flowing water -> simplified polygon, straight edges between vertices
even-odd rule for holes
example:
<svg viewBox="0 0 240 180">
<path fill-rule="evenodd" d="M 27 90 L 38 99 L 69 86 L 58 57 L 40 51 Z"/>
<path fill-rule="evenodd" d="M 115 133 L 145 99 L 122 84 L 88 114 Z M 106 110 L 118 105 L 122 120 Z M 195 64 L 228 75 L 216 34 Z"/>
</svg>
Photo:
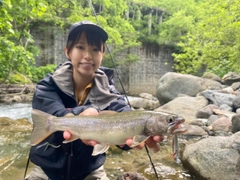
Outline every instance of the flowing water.
<svg viewBox="0 0 240 180">
<path fill-rule="evenodd" d="M 1 130 L 0 139 L 0 180 L 22 180 L 23 178 L 28 156 L 30 146 L 29 141 L 32 126 L 31 121 L 31 104 L 25 103 L 18 103 L 16 104 L 0 104 L 0 132 Z M 148 156 L 147 151 L 143 150 L 138 150 L 122 151 L 114 146 L 113 145 L 107 153 L 107 159 L 105 164 L 105 168 L 110 179 L 114 180 L 125 172 L 131 172 L 135 171 L 141 174 L 150 180 L 154 180 L 157 179 Z M 190 180 L 194 179 L 183 167 L 182 165 L 174 162 L 170 155 L 171 153 L 171 136 L 168 139 L 161 143 L 161 151 L 154 154 L 149 150 L 150 155 L 155 166 L 155 169 L 158 174 L 160 180 Z M 33 165 L 30 163 L 28 170 L 29 173 Z M 179 145 L 183 146 L 183 143 Z"/>
</svg>

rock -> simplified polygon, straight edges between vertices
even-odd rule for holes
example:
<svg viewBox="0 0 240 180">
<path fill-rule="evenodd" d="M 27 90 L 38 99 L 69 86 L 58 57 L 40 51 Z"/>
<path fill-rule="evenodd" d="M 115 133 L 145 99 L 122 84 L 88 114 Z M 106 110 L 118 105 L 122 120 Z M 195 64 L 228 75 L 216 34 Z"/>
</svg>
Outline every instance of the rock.
<svg viewBox="0 0 240 180">
<path fill-rule="evenodd" d="M 228 106 L 232 107 L 233 98 L 234 100 L 236 96 L 236 95 L 233 94 L 220 92 L 212 90 L 206 90 L 202 92 L 199 94 L 205 97 L 205 98 L 209 100 L 209 102 L 219 107 L 220 106 L 223 104 L 227 104 Z"/>
<path fill-rule="evenodd" d="M 219 118 L 219 116 L 214 114 L 212 115 L 208 118 L 207 125 L 208 126 L 210 126 L 213 122 Z"/>
<path fill-rule="evenodd" d="M 218 106 L 211 104 L 210 104 L 206 106 L 197 111 L 196 116 L 198 118 L 209 118 L 213 113 L 213 109 L 218 109 Z"/>
<path fill-rule="evenodd" d="M 231 86 L 234 91 L 238 90 L 239 88 L 240 90 L 240 82 L 236 82 L 231 85 Z"/>
<path fill-rule="evenodd" d="M 137 172 L 125 172 L 124 174 L 117 177 L 117 180 L 148 180 L 146 178 Z"/>
<path fill-rule="evenodd" d="M 185 118 L 186 123 L 196 120 L 196 114 L 198 110 L 208 105 L 208 101 L 203 97 L 201 96 L 193 97 L 187 96 L 183 96 L 185 97 L 178 97 L 173 100 L 154 110 L 155 111 L 165 111 L 169 112 L 174 113 L 183 117 L 184 118 Z"/>
<path fill-rule="evenodd" d="M 140 93 L 139 95 L 141 98 L 150 100 L 157 101 L 157 98 L 152 95 L 153 94 L 145 93 Z"/>
<path fill-rule="evenodd" d="M 240 80 L 240 74 L 234 72 L 230 72 L 228 73 L 222 77 L 222 80 L 223 84 L 230 86 L 234 83 L 237 82 L 239 82 Z"/>
<path fill-rule="evenodd" d="M 209 134 L 204 130 L 202 130 L 204 129 L 196 125 L 186 125 L 187 131 L 182 134 L 182 135 L 195 136 L 206 136 Z"/>
<path fill-rule="evenodd" d="M 177 174 L 177 171 L 174 169 L 168 166 L 164 165 L 161 163 L 157 163 L 156 162 L 155 167 L 157 174 L 162 176 L 165 177 L 169 175 L 173 175 Z M 155 172 L 154 172 L 152 167 L 151 166 L 150 164 L 149 167 L 145 169 L 145 173 L 148 174 L 155 174 Z"/>
<path fill-rule="evenodd" d="M 218 115 L 222 115 L 229 118 L 229 119 L 233 119 L 232 118 L 236 113 L 229 111 L 217 109 L 213 109 L 213 112 Z"/>
<path fill-rule="evenodd" d="M 164 104 L 174 99 L 180 94 L 185 94 L 191 96 L 195 96 L 200 92 L 201 92 L 206 89 L 221 89 L 222 87 L 221 83 L 218 82 L 213 80 L 198 77 L 191 75 L 182 74 L 171 72 L 167 72 L 169 73 L 164 74 L 159 80 L 157 87 L 156 97 L 160 100 L 160 104 Z"/>
<path fill-rule="evenodd" d="M 212 131 L 215 132 L 219 131 L 224 132 L 231 132 L 232 130 L 232 124 L 231 119 L 230 119 L 227 117 L 222 117 L 218 119 L 213 122 L 211 126 L 212 126 Z"/>
<path fill-rule="evenodd" d="M 234 98 L 232 104 L 233 102 L 233 108 L 237 109 L 240 108 L 240 95 L 239 95 Z"/>
<path fill-rule="evenodd" d="M 230 111 L 231 112 L 233 108 L 231 107 L 226 104 L 223 104 L 219 106 L 219 110 Z"/>
<path fill-rule="evenodd" d="M 182 160 L 183 164 L 191 173 L 195 174 L 197 180 L 198 179 L 221 180 L 238 180 L 240 176 L 240 131 L 228 137 L 216 137 L 210 136 L 207 138 L 202 139 L 195 143 L 186 146 L 184 151 Z"/>
<path fill-rule="evenodd" d="M 206 72 L 205 72 L 202 77 L 202 78 L 206 78 L 209 79 L 214 80 L 221 83 L 221 78 L 215 74 L 214 73 Z"/>
<path fill-rule="evenodd" d="M 133 108 L 137 109 L 141 109 L 142 108 L 147 110 L 151 110 L 155 109 L 160 106 L 160 105 L 159 101 L 155 98 L 155 100 L 143 99 L 145 98 L 138 97 L 134 97 L 136 98 L 129 99 L 130 104 Z"/>
<path fill-rule="evenodd" d="M 240 131 L 240 114 L 237 114 L 233 116 L 232 119 L 232 132 L 235 133 L 239 131 Z"/>
</svg>

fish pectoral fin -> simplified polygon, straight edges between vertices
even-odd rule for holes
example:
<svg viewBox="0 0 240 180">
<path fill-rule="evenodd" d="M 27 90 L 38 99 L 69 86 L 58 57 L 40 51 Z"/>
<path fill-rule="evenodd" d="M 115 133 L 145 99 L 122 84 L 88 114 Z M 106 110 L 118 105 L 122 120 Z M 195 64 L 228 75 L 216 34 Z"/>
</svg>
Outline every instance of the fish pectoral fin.
<svg viewBox="0 0 240 180">
<path fill-rule="evenodd" d="M 131 146 L 130 147 L 132 148 L 140 144 L 141 143 L 146 141 L 150 136 L 141 135 L 137 135 L 133 137 L 133 142 Z"/>
<path fill-rule="evenodd" d="M 92 156 L 94 156 L 105 153 L 108 149 L 109 149 L 110 145 L 102 144 L 96 144 L 94 147 L 92 154 Z"/>
<path fill-rule="evenodd" d="M 64 144 L 66 144 L 74 141 L 79 139 L 79 138 L 73 135 L 72 135 L 70 139 L 66 140 L 63 141 Z"/>
</svg>

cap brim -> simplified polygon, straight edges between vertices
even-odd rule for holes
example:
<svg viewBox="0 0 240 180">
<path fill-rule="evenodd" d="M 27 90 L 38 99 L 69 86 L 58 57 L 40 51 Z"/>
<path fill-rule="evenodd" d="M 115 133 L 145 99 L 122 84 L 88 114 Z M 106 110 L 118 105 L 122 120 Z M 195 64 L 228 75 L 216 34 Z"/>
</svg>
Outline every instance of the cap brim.
<svg viewBox="0 0 240 180">
<path fill-rule="evenodd" d="M 68 38 L 69 39 L 71 39 L 69 38 L 78 32 L 79 31 L 84 30 L 88 31 L 86 30 L 92 31 L 98 33 L 101 38 L 104 41 L 102 42 L 106 42 L 108 38 L 108 34 L 100 27 L 96 25 L 92 24 L 82 24 L 76 27 L 69 33 Z"/>
</svg>

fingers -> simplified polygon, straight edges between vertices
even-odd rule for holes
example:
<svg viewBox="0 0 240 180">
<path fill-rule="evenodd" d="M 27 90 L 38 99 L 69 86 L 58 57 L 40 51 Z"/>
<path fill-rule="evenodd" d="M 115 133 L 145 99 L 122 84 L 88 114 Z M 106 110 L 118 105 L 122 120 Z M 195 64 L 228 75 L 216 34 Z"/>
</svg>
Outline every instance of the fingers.
<svg viewBox="0 0 240 180">
<path fill-rule="evenodd" d="M 155 153 L 159 151 L 160 151 L 160 147 L 159 142 L 163 141 L 166 138 L 163 136 L 154 136 L 149 138 L 144 142 L 141 143 L 137 146 L 133 148 L 136 149 L 140 150 L 144 148 L 145 144 Z M 126 142 L 127 145 L 130 146 L 133 144 L 133 139 L 128 139 Z"/>
<path fill-rule="evenodd" d="M 71 133 L 67 131 L 64 131 L 63 134 L 63 136 L 65 140 L 69 140 L 71 137 Z"/>
<path fill-rule="evenodd" d="M 88 108 L 81 113 L 78 115 L 92 116 L 100 115 L 99 114 L 99 112 L 94 108 Z"/>
<path fill-rule="evenodd" d="M 94 145 L 98 144 L 98 142 L 91 140 L 81 140 L 83 143 L 89 146 L 96 146 Z"/>
</svg>

